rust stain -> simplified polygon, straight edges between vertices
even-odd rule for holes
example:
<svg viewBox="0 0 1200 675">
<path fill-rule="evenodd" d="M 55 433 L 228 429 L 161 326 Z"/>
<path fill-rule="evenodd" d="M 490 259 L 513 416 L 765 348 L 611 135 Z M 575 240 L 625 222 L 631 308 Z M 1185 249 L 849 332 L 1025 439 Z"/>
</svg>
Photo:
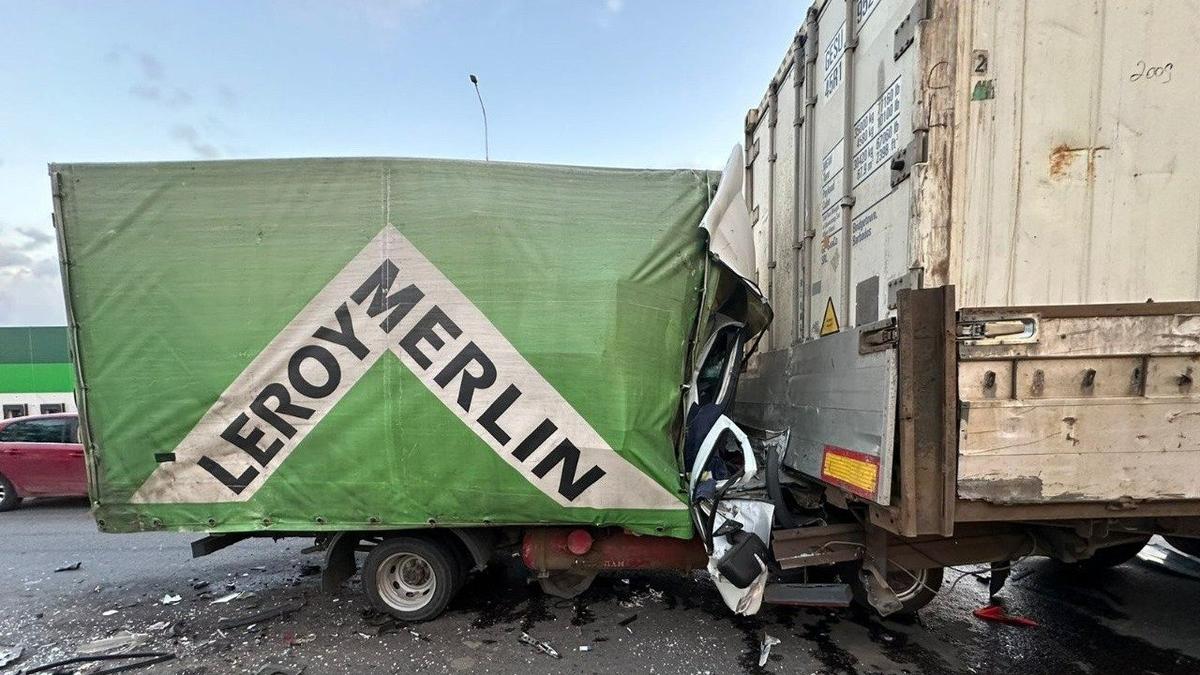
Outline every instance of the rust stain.
<svg viewBox="0 0 1200 675">
<path fill-rule="evenodd" d="M 1110 149 L 1108 146 L 1080 147 L 1072 147 L 1063 142 L 1052 149 L 1049 155 L 1049 175 L 1052 179 L 1066 177 L 1077 155 L 1081 153 L 1086 155 L 1087 166 L 1085 176 L 1088 182 L 1094 181 L 1096 174 L 1096 166 L 1099 152 Z"/>
<path fill-rule="evenodd" d="M 1057 178 L 1065 176 L 1068 169 L 1074 160 L 1076 149 L 1072 148 L 1066 144 L 1062 143 L 1052 149 L 1049 156 L 1049 173 L 1052 178 Z"/>
</svg>

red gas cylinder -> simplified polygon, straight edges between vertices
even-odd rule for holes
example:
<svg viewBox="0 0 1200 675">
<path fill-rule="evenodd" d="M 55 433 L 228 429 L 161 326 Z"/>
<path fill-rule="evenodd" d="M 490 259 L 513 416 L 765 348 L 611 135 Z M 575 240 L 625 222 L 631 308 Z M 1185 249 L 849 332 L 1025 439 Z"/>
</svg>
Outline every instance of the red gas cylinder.
<svg viewBox="0 0 1200 675">
<path fill-rule="evenodd" d="M 685 571 L 703 568 L 707 562 L 707 555 L 699 539 L 686 540 L 668 537 L 632 535 L 616 528 L 593 530 L 574 528 L 543 527 L 526 530 L 522 545 L 522 558 L 525 565 L 535 571 L 585 570 L 589 571 L 634 569 L 641 570 L 659 569 Z"/>
</svg>

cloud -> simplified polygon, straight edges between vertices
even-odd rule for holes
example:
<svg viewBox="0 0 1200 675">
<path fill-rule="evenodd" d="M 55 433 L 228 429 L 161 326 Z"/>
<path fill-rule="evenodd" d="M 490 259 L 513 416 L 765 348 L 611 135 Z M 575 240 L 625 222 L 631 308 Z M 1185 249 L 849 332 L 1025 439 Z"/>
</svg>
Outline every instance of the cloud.
<svg viewBox="0 0 1200 675">
<path fill-rule="evenodd" d="M 16 270 L 24 270 L 28 272 L 33 264 L 33 259 L 18 247 L 0 242 L 0 270 L 7 272 L 13 272 L 15 267 Z"/>
<path fill-rule="evenodd" d="M 165 122 L 170 125 L 168 133 L 170 138 L 186 145 L 197 158 L 210 159 L 222 156 L 218 143 L 234 133 L 211 113 L 217 103 L 224 108 L 232 108 L 238 102 L 238 94 L 229 86 L 224 84 L 189 87 L 170 76 L 162 60 L 150 53 L 136 50 L 124 45 L 113 46 L 105 57 L 112 64 L 132 63 L 136 68 L 135 80 L 128 89 L 131 96 L 155 107 L 173 110 L 189 109 L 195 111 L 193 119 L 168 118 Z M 201 117 L 209 122 L 203 123 L 196 120 Z M 204 97 L 197 95 L 202 90 Z"/>
<path fill-rule="evenodd" d="M 220 153 L 216 147 L 204 140 L 194 126 L 185 124 L 180 124 L 173 127 L 170 134 L 171 138 L 184 143 L 195 153 L 197 157 L 204 159 L 211 159 L 219 157 Z"/>
<path fill-rule="evenodd" d="M 35 269 L 24 267 L 0 267 L 0 323 L 7 325 L 64 325 L 66 320 L 61 283 L 56 261 L 51 258 L 36 262 Z"/>
<path fill-rule="evenodd" d="M 157 101 L 161 100 L 162 94 L 160 86 L 152 84 L 135 84 L 128 89 L 130 94 L 138 98 L 149 101 Z"/>
<path fill-rule="evenodd" d="M 164 75 L 164 68 L 160 60 L 156 57 L 148 53 L 142 52 L 137 55 L 137 61 L 144 77 L 149 80 L 162 80 Z"/>
<path fill-rule="evenodd" d="M 56 278 L 60 276 L 60 268 L 59 261 L 54 258 L 46 258 L 35 261 L 31 269 L 34 276 L 38 278 Z"/>
<path fill-rule="evenodd" d="M 19 227 L 14 230 L 31 241 L 21 246 L 22 250 L 31 250 L 53 242 L 55 238 L 52 234 L 43 230 L 31 227 Z"/>
<path fill-rule="evenodd" d="M 227 108 L 231 108 L 237 105 L 238 99 L 237 93 L 229 86 L 225 84 L 220 84 L 217 88 L 217 92 L 220 103 Z"/>
</svg>

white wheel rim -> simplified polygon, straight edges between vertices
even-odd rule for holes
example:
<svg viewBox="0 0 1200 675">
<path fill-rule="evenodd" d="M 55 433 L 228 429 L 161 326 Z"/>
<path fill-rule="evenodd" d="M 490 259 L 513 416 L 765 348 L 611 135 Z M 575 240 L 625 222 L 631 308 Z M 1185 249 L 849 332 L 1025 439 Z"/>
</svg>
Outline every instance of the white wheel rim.
<svg viewBox="0 0 1200 675">
<path fill-rule="evenodd" d="M 905 602 L 918 595 L 928 582 L 930 569 L 921 569 L 912 572 L 904 571 L 899 571 L 889 574 L 891 578 L 889 582 L 901 602 Z M 909 586 L 903 587 L 906 582 Z"/>
<path fill-rule="evenodd" d="M 393 554 L 385 559 L 378 568 L 376 575 L 376 583 L 381 598 L 388 606 L 401 611 L 410 612 L 420 610 L 430 603 L 437 588 L 437 579 L 432 566 L 426 559 L 414 553 L 405 552 Z"/>
</svg>

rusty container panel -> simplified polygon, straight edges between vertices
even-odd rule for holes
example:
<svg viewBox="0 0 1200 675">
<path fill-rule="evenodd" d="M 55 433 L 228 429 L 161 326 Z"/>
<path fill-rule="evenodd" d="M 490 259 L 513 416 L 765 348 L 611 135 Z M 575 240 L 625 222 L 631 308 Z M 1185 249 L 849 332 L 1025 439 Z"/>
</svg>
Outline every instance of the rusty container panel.
<svg viewBox="0 0 1200 675">
<path fill-rule="evenodd" d="M 972 326 L 999 326 L 1018 318 L 1032 328 L 1022 333 L 960 342 L 958 497 L 1003 505 L 1086 502 L 1122 502 L 1200 499 L 1200 386 L 1194 382 L 1200 366 L 1200 303 L 1144 303 L 1137 305 L 1068 306 L 963 310 L 959 316 Z M 1117 317 L 1118 310 L 1138 313 Z"/>
<path fill-rule="evenodd" d="M 1200 51 L 1195 47 L 1200 28 L 1200 9 L 1195 2 L 1090 0 L 980 0 L 961 4 L 961 50 L 968 67 L 959 89 L 965 96 L 957 142 L 961 158 L 954 181 L 965 199 L 950 238 L 956 242 L 953 272 L 961 306 L 1114 303 L 1200 299 L 1200 168 L 1194 160 L 1200 152 L 1200 131 L 1191 112 L 1200 98 Z"/>
</svg>

